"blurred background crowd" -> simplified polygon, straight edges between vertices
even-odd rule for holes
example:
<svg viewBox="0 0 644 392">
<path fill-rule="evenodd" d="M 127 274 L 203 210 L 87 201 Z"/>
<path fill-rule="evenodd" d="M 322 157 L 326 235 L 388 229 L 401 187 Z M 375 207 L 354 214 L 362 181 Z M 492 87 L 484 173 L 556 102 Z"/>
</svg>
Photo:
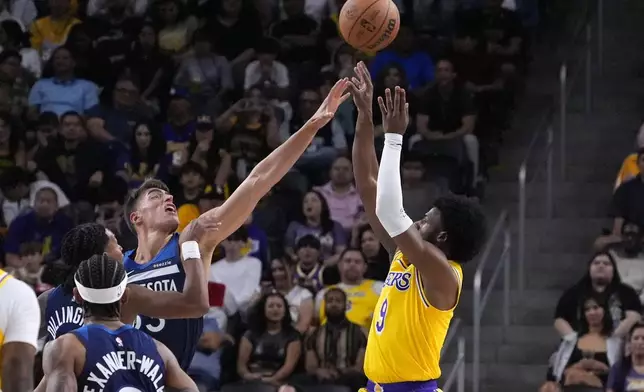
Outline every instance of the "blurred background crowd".
<svg viewBox="0 0 644 392">
<path fill-rule="evenodd" d="M 413 220 L 425 214 L 437 197 L 449 191 L 483 199 L 488 169 L 498 163 L 498 154 L 529 67 L 530 14 L 509 1 L 397 0 L 404 21 L 395 43 L 381 53 L 358 53 L 342 41 L 336 25 L 341 0 L 5 0 L 0 1 L 0 203 L 1 265 L 41 293 L 57 283 L 42 272 L 47 264 L 58 262 L 62 237 L 74 225 L 95 220 L 114 232 L 124 249 L 136 248 L 136 237 L 129 231 L 123 217 L 123 203 L 129 192 L 150 176 L 164 180 L 171 188 L 182 228 L 201 213 L 222 203 L 258 162 L 296 131 L 315 111 L 337 78 L 351 75 L 358 60 L 367 62 L 378 96 L 397 85 L 408 88 L 412 121 L 405 140 L 402 173 L 405 208 Z M 226 285 L 224 300 L 207 314 L 204 333 L 189 372 L 206 392 L 261 374 L 271 380 L 264 388 L 291 382 L 312 387 L 323 382 L 356 390 L 365 383 L 362 367 L 367 330 L 390 261 L 364 219 L 361 201 L 355 189 L 350 153 L 355 127 L 356 110 L 349 99 L 329 125 L 322 129 L 290 173 L 265 197 L 244 226 L 224 241 L 211 262 L 210 281 Z M 631 180 L 616 190 L 618 216 L 611 244 L 629 236 L 627 221 L 644 224 L 640 209 L 630 204 L 640 196 Z M 383 141 L 379 109 L 374 108 L 378 151 Z M 627 248 L 616 248 L 603 258 L 614 260 Z M 628 173 L 644 160 L 629 157 Z"/>
</svg>

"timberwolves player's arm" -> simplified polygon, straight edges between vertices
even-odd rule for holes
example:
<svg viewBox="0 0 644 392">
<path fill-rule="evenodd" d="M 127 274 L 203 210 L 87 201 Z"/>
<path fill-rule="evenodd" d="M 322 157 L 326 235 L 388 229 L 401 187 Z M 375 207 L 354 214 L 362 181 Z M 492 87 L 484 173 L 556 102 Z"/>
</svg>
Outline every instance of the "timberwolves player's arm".
<svg viewBox="0 0 644 392">
<path fill-rule="evenodd" d="M 222 222 L 220 229 L 207 235 L 200 243 L 202 248 L 202 256 L 209 269 L 212 253 L 216 245 L 226 238 L 242 225 L 254 209 L 259 201 L 288 172 L 310 144 L 318 130 L 327 124 L 333 117 L 338 107 L 349 95 L 344 95 L 348 82 L 346 78 L 340 80 L 335 84 L 318 110 L 300 129 L 259 163 L 255 167 L 247 177 L 226 201 L 220 206 L 204 213 L 198 219 L 214 216 L 215 221 Z"/>
<path fill-rule="evenodd" d="M 385 92 L 385 99 L 379 96 L 378 101 L 382 114 L 385 133 L 385 141 L 378 176 L 376 213 L 383 226 L 395 242 L 398 248 L 418 270 L 425 287 L 425 294 L 433 307 L 442 310 L 452 309 L 457 302 L 460 279 L 457 272 L 449 263 L 444 253 L 434 245 L 424 239 L 416 225 L 407 215 L 403 207 L 400 170 L 400 159 L 402 147 L 403 135 L 409 123 L 408 106 L 404 90 L 396 86 L 394 98 L 389 88 Z M 440 213 L 434 208 L 428 213 L 420 224 L 434 228 L 440 228 Z M 437 235 L 446 237 L 447 233 L 443 231 Z"/>
<path fill-rule="evenodd" d="M 353 100 L 358 110 L 355 137 L 352 149 L 352 161 L 353 161 L 356 186 L 363 204 L 367 219 L 379 241 L 392 256 L 396 246 L 376 216 L 376 199 L 378 164 L 374 144 L 373 108 L 373 87 L 369 72 L 363 62 L 359 62 L 355 70 L 358 78 L 353 80 L 349 85 Z"/>
<path fill-rule="evenodd" d="M 43 366 L 44 376 L 43 380 L 36 390 L 36 392 L 42 391 L 51 392 L 76 392 L 77 388 L 76 375 L 81 372 L 84 365 L 85 357 L 85 348 L 79 340 L 72 334 L 65 334 L 51 342 L 45 347 L 43 355 Z"/>
<path fill-rule="evenodd" d="M 37 348 L 38 332 L 40 321 L 40 315 L 36 297 L 31 287 L 21 281 L 5 275 L 5 281 L 0 290 L 0 341 L 0 367 L 1 387 L 6 392 L 31 392 L 33 388 L 33 376 L 34 360 Z"/>
<path fill-rule="evenodd" d="M 198 392 L 198 388 L 194 382 L 182 369 L 173 353 L 163 344 L 155 340 L 155 341 L 159 354 L 164 362 L 166 369 L 165 380 L 166 387 L 172 388 L 173 391 L 184 392 Z"/>
<path fill-rule="evenodd" d="M 180 236 L 183 264 L 186 275 L 183 292 L 165 291 L 154 291 L 140 285 L 134 284 L 128 285 L 129 293 L 128 301 L 123 305 L 121 313 L 121 321 L 127 324 L 132 324 L 136 318 L 140 314 L 150 317 L 168 319 L 194 318 L 203 316 L 209 309 L 207 282 L 202 259 L 195 254 L 183 254 L 184 246 L 190 246 L 183 239 L 188 237 L 183 233 L 190 233 L 188 226 Z M 198 246 L 194 240 L 194 245 L 198 250 Z M 191 222 L 190 227 L 196 226 Z"/>
</svg>

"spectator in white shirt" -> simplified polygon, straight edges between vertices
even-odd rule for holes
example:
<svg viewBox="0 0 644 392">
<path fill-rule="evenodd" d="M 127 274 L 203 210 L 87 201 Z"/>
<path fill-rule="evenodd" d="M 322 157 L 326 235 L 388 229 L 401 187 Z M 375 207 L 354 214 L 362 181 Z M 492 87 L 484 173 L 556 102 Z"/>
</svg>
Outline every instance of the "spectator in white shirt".
<svg viewBox="0 0 644 392">
<path fill-rule="evenodd" d="M 15 218 L 21 213 L 30 208 L 29 190 L 29 176 L 27 172 L 18 167 L 6 169 L 0 177 L 0 188 L 3 198 L 1 203 L 3 223 L 8 227 Z"/>
<path fill-rule="evenodd" d="M 249 236 L 246 227 L 243 226 L 222 242 L 225 252 L 225 257 L 211 265 L 210 270 L 210 281 L 225 284 L 226 288 L 224 299 L 224 309 L 228 315 L 232 315 L 238 312 L 245 312 L 252 300 L 254 295 L 260 291 L 260 282 L 262 270 L 262 265 L 260 260 L 254 257 L 243 254 L 243 250 L 248 244 Z"/>
<path fill-rule="evenodd" d="M 285 101 L 288 96 L 288 89 L 290 84 L 288 70 L 285 65 L 276 60 L 280 47 L 278 42 L 271 38 L 264 38 L 258 45 L 256 49 L 257 56 L 257 60 L 250 62 L 247 66 L 245 70 L 244 89 L 247 91 L 254 87 L 259 87 L 262 91 L 263 95 L 270 100 Z"/>
</svg>

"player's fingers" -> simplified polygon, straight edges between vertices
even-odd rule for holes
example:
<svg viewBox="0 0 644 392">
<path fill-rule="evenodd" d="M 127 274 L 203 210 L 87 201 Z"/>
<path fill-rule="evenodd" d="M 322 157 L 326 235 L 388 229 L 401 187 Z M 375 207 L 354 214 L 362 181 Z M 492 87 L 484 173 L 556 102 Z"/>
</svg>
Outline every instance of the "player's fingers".
<svg viewBox="0 0 644 392">
<path fill-rule="evenodd" d="M 354 82 L 356 81 L 350 81 L 347 86 L 347 87 L 350 92 L 350 93 L 355 95 L 359 92 L 359 88 L 357 83 Z"/>
<path fill-rule="evenodd" d="M 359 65 L 361 68 L 364 75 L 364 80 L 367 85 L 370 86 L 372 85 L 372 81 L 371 78 L 370 73 L 364 62 L 360 61 Z"/>
<path fill-rule="evenodd" d="M 351 93 L 347 93 L 341 97 L 339 101 L 339 104 L 341 104 L 348 99 L 351 95 Z"/>
<path fill-rule="evenodd" d="M 406 103 L 405 106 L 405 114 L 408 122 L 409 116 L 409 103 Z"/>
<path fill-rule="evenodd" d="M 383 118 L 387 115 L 387 109 L 384 101 L 382 97 L 380 96 L 377 98 L 379 107 Z"/>
<path fill-rule="evenodd" d="M 388 87 L 385 91 L 385 99 L 387 111 L 389 112 L 393 111 L 393 103 L 391 91 Z"/>
<path fill-rule="evenodd" d="M 400 88 L 400 110 L 402 113 L 405 109 L 406 110 L 407 105 L 406 96 L 406 91 L 404 88 Z"/>
<path fill-rule="evenodd" d="M 401 90 L 399 86 L 396 86 L 395 88 L 394 99 L 394 115 L 399 115 L 400 113 Z"/>
<path fill-rule="evenodd" d="M 354 77 L 352 77 L 350 81 L 356 86 L 360 86 L 362 84 L 360 80 L 358 78 Z"/>
</svg>

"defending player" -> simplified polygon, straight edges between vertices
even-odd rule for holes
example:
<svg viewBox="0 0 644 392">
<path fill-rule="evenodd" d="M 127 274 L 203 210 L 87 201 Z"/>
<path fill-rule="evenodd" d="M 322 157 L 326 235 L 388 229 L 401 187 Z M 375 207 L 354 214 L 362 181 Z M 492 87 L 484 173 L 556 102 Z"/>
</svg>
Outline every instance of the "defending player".
<svg viewBox="0 0 644 392">
<path fill-rule="evenodd" d="M 469 200 L 455 196 L 440 198 L 421 221 L 415 223 L 404 213 L 400 177 L 400 156 L 402 149 L 402 136 L 409 122 L 408 107 L 403 89 L 396 88 L 395 98 L 387 89 L 385 100 L 379 99 L 385 133 L 385 145 L 379 170 L 375 155 L 373 140 L 372 103 L 373 88 L 366 66 L 361 62 L 356 70 L 359 79 L 353 78 L 350 88 L 358 109 L 358 120 L 353 150 L 354 166 L 358 189 L 363 201 L 369 222 L 387 250 L 396 249 L 388 276 L 376 307 L 369 335 L 365 360 L 365 373 L 369 379 L 367 390 L 371 392 L 392 390 L 396 392 L 415 391 L 435 392 L 438 388 L 436 380 L 440 377 L 440 352 L 461 291 L 462 279 L 461 263 L 471 260 L 478 252 L 484 242 L 486 229 L 485 217 L 479 207 Z"/>
<path fill-rule="evenodd" d="M 178 256 L 177 236 L 178 219 L 176 210 L 166 185 L 156 180 L 145 181 L 133 194 L 126 204 L 126 215 L 131 226 L 137 234 L 138 248 L 125 254 L 124 264 L 131 283 L 141 284 L 156 291 L 161 290 L 182 291 L 186 274 Z M 317 131 L 331 120 L 338 107 L 349 95 L 344 95 L 348 82 L 345 78 L 336 83 L 318 110 L 304 126 L 258 164 L 224 204 L 201 215 L 196 221 L 207 219 L 222 223 L 218 230 L 207 233 L 200 241 L 200 251 L 204 265 L 204 270 L 208 270 L 215 247 L 243 224 L 261 198 L 284 176 L 310 144 Z M 137 318 L 136 326 L 167 345 L 173 352 L 184 369 L 188 367 L 195 351 L 202 328 L 202 319 L 168 320 L 141 316 Z"/>
<path fill-rule="evenodd" d="M 104 254 L 93 256 L 81 264 L 74 277 L 75 281 L 74 295 L 77 301 L 82 304 L 87 318 L 84 326 L 58 338 L 45 348 L 43 363 L 46 381 L 40 384 L 36 391 L 53 390 L 63 392 L 90 391 L 136 391 L 141 392 L 162 391 L 167 387 L 175 388 L 181 391 L 198 392 L 197 387 L 182 369 L 169 349 L 146 334 L 129 325 L 124 324 L 119 320 L 121 307 L 128 299 L 127 275 L 121 263 Z"/>
<path fill-rule="evenodd" d="M 33 375 L 34 359 L 37 347 L 37 338 L 40 315 L 35 294 L 32 288 L 25 283 L 13 277 L 4 270 L 0 269 L 0 391 L 11 392 L 31 392 L 33 388 Z"/>
<path fill-rule="evenodd" d="M 83 307 L 73 300 L 74 276 L 81 262 L 93 256 L 105 253 L 116 260 L 123 259 L 122 250 L 113 233 L 97 223 L 87 223 L 74 228 L 67 233 L 62 241 L 61 256 L 64 263 L 52 272 L 60 274 L 61 285 L 38 296 L 42 317 L 39 337 L 41 345 L 84 325 Z M 183 292 L 170 291 L 156 292 L 139 285 L 130 285 L 129 301 L 121 308 L 121 321 L 132 324 L 137 314 L 170 318 L 199 317 L 209 310 L 207 286 L 204 284 L 205 276 L 201 259 L 196 258 L 184 264 L 186 275 Z M 199 241 L 206 231 L 217 230 L 219 223 L 203 220 L 197 224 L 193 224 L 182 232 L 179 241 L 180 246 L 194 247 L 187 242 Z"/>
</svg>

